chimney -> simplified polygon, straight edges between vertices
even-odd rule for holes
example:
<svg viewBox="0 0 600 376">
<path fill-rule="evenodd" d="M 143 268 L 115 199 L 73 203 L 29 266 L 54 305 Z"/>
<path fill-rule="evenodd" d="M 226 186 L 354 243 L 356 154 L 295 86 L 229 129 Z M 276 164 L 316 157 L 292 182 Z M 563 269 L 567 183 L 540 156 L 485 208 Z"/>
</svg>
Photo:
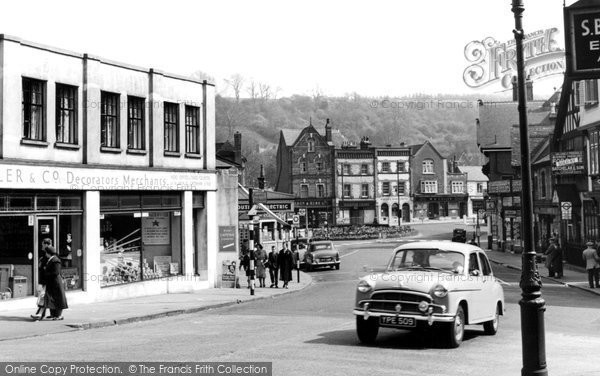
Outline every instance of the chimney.
<svg viewBox="0 0 600 376">
<path fill-rule="evenodd" d="M 365 136 L 366 137 L 362 137 L 360 143 L 360 149 L 368 149 L 370 145 L 370 143 L 369 138 Z"/>
<path fill-rule="evenodd" d="M 518 85 L 517 76 L 513 76 L 511 80 L 512 87 L 513 99 L 514 102 L 518 101 Z"/>
<path fill-rule="evenodd" d="M 262 164 L 260 170 L 260 175 L 258 178 L 258 188 L 264 190 L 265 188 L 265 184 L 264 169 Z"/>
<path fill-rule="evenodd" d="M 236 131 L 234 134 L 234 161 L 239 164 L 241 164 L 242 160 L 242 152 L 241 154 L 242 146 L 242 136 L 240 132 Z"/>
<path fill-rule="evenodd" d="M 332 142 L 332 130 L 329 117 L 326 120 L 325 130 L 326 134 L 326 141 L 328 142 Z"/>
<path fill-rule="evenodd" d="M 525 83 L 526 89 L 526 95 L 527 101 L 533 101 L 533 82 L 530 77 L 528 75 Z"/>
<path fill-rule="evenodd" d="M 456 173 L 458 172 L 457 162 L 456 160 L 456 156 L 454 156 L 453 159 L 453 172 Z"/>
</svg>

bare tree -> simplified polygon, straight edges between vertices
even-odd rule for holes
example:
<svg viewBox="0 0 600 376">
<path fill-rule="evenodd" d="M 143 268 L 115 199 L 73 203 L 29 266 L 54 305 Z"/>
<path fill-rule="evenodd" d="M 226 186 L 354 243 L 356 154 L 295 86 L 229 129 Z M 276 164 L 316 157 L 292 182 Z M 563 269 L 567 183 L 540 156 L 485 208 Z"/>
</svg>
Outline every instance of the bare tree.
<svg viewBox="0 0 600 376">
<path fill-rule="evenodd" d="M 259 89 L 260 97 L 263 101 L 266 101 L 270 99 L 271 95 L 271 88 L 269 84 L 262 82 L 261 81 L 258 85 Z"/>
<path fill-rule="evenodd" d="M 240 98 L 240 94 L 244 84 L 245 78 L 241 75 L 236 73 L 236 74 L 231 75 L 229 79 L 225 79 L 225 81 L 230 88 L 232 89 L 237 102 L 239 103 Z"/>
<path fill-rule="evenodd" d="M 318 102 L 324 95 L 323 91 L 322 90 L 319 86 L 318 84 L 313 88 L 312 92 L 312 96 L 315 102 Z"/>
<path fill-rule="evenodd" d="M 254 80 L 252 78 L 248 84 L 247 91 L 253 101 L 253 103 L 256 103 L 256 99 L 257 99 L 259 95 L 258 86 Z"/>
</svg>

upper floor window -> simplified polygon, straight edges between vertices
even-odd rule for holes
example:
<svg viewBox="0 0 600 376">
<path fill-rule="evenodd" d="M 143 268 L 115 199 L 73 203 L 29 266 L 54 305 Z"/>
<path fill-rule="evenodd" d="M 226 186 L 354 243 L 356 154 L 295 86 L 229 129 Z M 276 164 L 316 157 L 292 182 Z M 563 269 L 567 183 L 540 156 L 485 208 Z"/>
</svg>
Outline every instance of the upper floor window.
<svg viewBox="0 0 600 376">
<path fill-rule="evenodd" d="M 303 162 L 300 162 L 300 166 L 301 172 L 305 173 L 306 171 L 307 173 L 307 165 L 305 161 L 301 161 Z"/>
<path fill-rule="evenodd" d="M 56 84 L 56 142 L 71 144 L 77 144 L 77 126 L 77 87 L 66 85 Z"/>
<path fill-rule="evenodd" d="M 437 181 L 422 181 L 421 184 L 421 193 L 436 193 L 438 192 L 437 185 Z"/>
<path fill-rule="evenodd" d="M 343 164 L 342 167 L 342 174 L 345 175 L 350 175 L 351 173 L 351 169 L 349 164 Z"/>
<path fill-rule="evenodd" d="M 386 196 L 390 195 L 390 182 L 383 182 L 382 185 L 382 193 L 385 197 Z"/>
<path fill-rule="evenodd" d="M 545 198 L 547 193 L 546 188 L 546 175 L 545 171 L 542 171 L 540 175 L 540 196 L 541 198 Z"/>
<path fill-rule="evenodd" d="M 120 148 L 119 123 L 119 95 L 117 94 L 106 92 L 101 92 L 101 146 L 105 147 Z"/>
<path fill-rule="evenodd" d="M 591 80 L 586 80 L 585 83 L 585 105 L 593 105 L 598 104 L 598 82 L 595 78 Z"/>
<path fill-rule="evenodd" d="M 23 139 L 29 140 L 44 141 L 46 137 L 45 122 L 45 118 L 44 114 L 45 110 L 45 103 L 44 99 L 45 95 L 45 82 L 43 81 L 27 78 L 22 78 L 22 100 L 23 122 Z"/>
<path fill-rule="evenodd" d="M 433 160 L 427 159 L 429 160 L 424 160 L 422 163 L 422 173 L 425 174 L 433 174 L 434 172 L 434 165 Z"/>
<path fill-rule="evenodd" d="M 598 174 L 599 170 L 599 153 L 600 135 L 600 131 L 591 131 L 590 134 L 590 174 Z"/>
<path fill-rule="evenodd" d="M 405 193 L 405 182 L 403 181 L 399 181 L 397 187 L 397 195 L 404 195 Z"/>
<path fill-rule="evenodd" d="M 406 163 L 402 161 L 398 161 L 400 162 L 397 162 L 397 172 L 406 172 Z"/>
<path fill-rule="evenodd" d="M 351 195 L 351 185 L 349 184 L 344 184 L 343 189 L 343 197 L 350 197 Z"/>
<path fill-rule="evenodd" d="M 366 164 L 362 164 L 361 167 L 361 174 L 363 175 L 367 175 L 368 173 L 368 165 Z"/>
<path fill-rule="evenodd" d="M 483 187 L 483 183 L 477 183 L 477 193 L 483 193 L 484 188 Z"/>
<path fill-rule="evenodd" d="M 323 169 L 323 163 L 321 162 L 316 162 L 316 165 L 317 171 L 322 171 Z"/>
<path fill-rule="evenodd" d="M 139 150 L 145 150 L 145 128 L 144 121 L 145 107 L 143 98 L 129 96 L 127 105 L 128 109 L 128 149 Z"/>
<path fill-rule="evenodd" d="M 170 103 L 164 102 L 164 133 L 165 143 L 164 147 L 165 151 L 174 152 L 179 152 L 179 108 L 178 104 L 174 103 Z"/>
<path fill-rule="evenodd" d="M 464 193 L 464 183 L 461 181 L 452 181 L 451 185 L 451 189 L 452 193 L 456 194 L 459 193 Z"/>
<path fill-rule="evenodd" d="M 307 198 L 308 196 L 308 185 L 306 184 L 301 184 L 300 189 L 300 197 L 303 198 Z"/>
<path fill-rule="evenodd" d="M 387 173 L 390 172 L 390 163 L 388 162 L 383 162 L 382 165 L 382 171 L 383 173 Z"/>
<path fill-rule="evenodd" d="M 315 150 L 315 145 L 314 140 L 309 140 L 308 143 L 308 152 L 314 152 Z"/>
<path fill-rule="evenodd" d="M 199 107 L 185 105 L 185 118 L 186 140 L 186 153 L 193 154 L 200 154 L 200 121 L 199 117 L 200 111 Z"/>
<path fill-rule="evenodd" d="M 362 184 L 361 189 L 361 197 L 368 197 L 369 195 L 369 185 L 367 184 Z"/>
<path fill-rule="evenodd" d="M 317 197 L 325 197 L 325 188 L 324 184 L 317 184 Z"/>
</svg>

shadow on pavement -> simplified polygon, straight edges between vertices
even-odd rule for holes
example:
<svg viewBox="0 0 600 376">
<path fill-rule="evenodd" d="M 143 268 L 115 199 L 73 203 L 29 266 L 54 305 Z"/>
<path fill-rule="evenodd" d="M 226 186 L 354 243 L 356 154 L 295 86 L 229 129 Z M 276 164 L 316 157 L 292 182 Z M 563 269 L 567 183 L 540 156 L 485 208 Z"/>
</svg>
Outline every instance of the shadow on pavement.
<svg viewBox="0 0 600 376">
<path fill-rule="evenodd" d="M 7 321 L 14 322 L 18 321 L 27 322 L 34 322 L 34 320 L 29 317 L 17 316 L 0 316 L 0 321 Z"/>
<path fill-rule="evenodd" d="M 433 333 L 427 333 L 398 330 L 392 330 L 380 329 L 375 345 L 369 345 L 361 344 L 353 328 L 348 330 L 342 330 L 320 333 L 320 338 L 304 342 L 310 344 L 324 344 L 338 346 L 352 346 L 373 347 L 389 349 L 424 350 L 433 348 L 438 349 L 442 349 L 447 348 L 444 342 Z M 465 343 L 480 336 L 482 332 L 473 330 L 466 329 L 463 341 Z"/>
</svg>

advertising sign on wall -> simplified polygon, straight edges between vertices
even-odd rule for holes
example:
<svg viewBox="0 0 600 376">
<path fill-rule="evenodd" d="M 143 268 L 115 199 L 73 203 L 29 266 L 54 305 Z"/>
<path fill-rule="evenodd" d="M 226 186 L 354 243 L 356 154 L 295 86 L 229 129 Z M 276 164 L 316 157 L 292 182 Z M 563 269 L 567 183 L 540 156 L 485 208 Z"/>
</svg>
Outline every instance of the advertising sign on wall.
<svg viewBox="0 0 600 376">
<path fill-rule="evenodd" d="M 565 152 L 557 152 L 551 154 L 551 159 L 552 173 L 555 175 L 579 175 L 585 173 L 585 167 L 583 155 L 583 151 L 567 151 Z"/>
<path fill-rule="evenodd" d="M 142 218 L 142 235 L 144 244 L 149 245 L 166 245 L 170 244 L 170 218 L 168 212 L 152 212 L 146 217 Z"/>
</svg>

